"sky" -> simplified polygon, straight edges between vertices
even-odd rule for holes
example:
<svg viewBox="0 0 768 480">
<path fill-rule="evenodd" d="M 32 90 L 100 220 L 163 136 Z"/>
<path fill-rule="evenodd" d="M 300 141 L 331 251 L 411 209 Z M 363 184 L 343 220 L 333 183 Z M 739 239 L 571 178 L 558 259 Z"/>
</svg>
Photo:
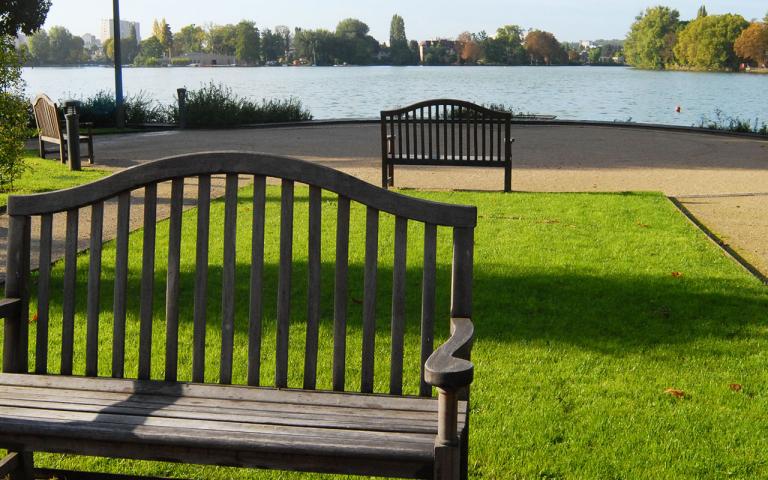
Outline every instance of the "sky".
<svg viewBox="0 0 768 480">
<path fill-rule="evenodd" d="M 679 10 L 683 19 L 694 17 L 703 0 L 402 0 L 271 0 L 263 1 L 241 0 L 122 0 L 121 5 L 121 19 L 140 22 L 141 38 L 149 36 L 153 19 L 165 17 L 173 31 L 192 23 L 200 25 L 234 23 L 244 19 L 253 20 L 261 28 L 273 28 L 276 24 L 292 27 L 334 29 L 340 18 L 355 17 L 367 23 L 373 36 L 380 41 L 388 41 L 390 19 L 395 12 L 404 17 L 408 39 L 454 38 L 463 31 L 478 32 L 484 30 L 490 34 L 503 24 L 516 24 L 526 29 L 534 28 L 553 32 L 560 41 L 571 41 L 624 38 L 635 17 L 646 8 L 660 3 Z M 100 19 L 112 17 L 112 0 L 54 0 L 44 28 L 62 24 L 76 35 L 91 33 L 98 36 Z M 725 13 L 739 13 L 748 19 L 763 18 L 768 10 L 768 2 L 764 0 L 718 0 L 704 2 L 710 14 Z"/>
</svg>

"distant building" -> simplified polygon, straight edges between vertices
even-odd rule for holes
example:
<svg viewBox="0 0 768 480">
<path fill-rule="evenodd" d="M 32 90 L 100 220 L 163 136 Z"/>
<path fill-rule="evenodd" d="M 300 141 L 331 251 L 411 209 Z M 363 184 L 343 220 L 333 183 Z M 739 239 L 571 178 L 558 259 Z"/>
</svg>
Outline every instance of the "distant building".
<svg viewBox="0 0 768 480">
<path fill-rule="evenodd" d="M 84 42 L 84 48 L 88 50 L 92 50 L 100 48 L 102 46 L 102 42 L 97 38 L 93 34 L 87 33 L 81 36 Z"/>
<path fill-rule="evenodd" d="M 236 64 L 236 57 L 229 55 L 225 55 L 210 53 L 189 53 L 182 56 L 184 58 L 188 59 L 190 64 L 194 64 L 205 67 L 212 66 L 228 66 Z"/>
<path fill-rule="evenodd" d="M 133 28 L 135 28 L 137 41 L 137 45 L 141 41 L 140 26 L 139 22 L 126 21 L 122 20 L 120 22 L 120 33 L 121 39 L 125 39 L 130 38 Z M 99 39 L 103 43 L 114 36 L 113 28 L 113 19 L 102 19 L 101 22 Z"/>
</svg>

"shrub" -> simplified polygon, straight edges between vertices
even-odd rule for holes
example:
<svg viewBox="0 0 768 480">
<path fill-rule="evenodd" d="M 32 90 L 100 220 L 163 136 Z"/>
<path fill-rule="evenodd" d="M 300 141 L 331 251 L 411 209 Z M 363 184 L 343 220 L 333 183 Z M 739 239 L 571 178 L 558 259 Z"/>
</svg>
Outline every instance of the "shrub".
<svg viewBox="0 0 768 480">
<path fill-rule="evenodd" d="M 21 78 L 21 60 L 16 52 L 10 37 L 0 36 L 0 190 L 4 191 L 12 187 L 13 182 L 23 173 L 25 166 L 23 159 L 24 143 L 31 133 L 28 127 L 28 104 L 23 95 L 23 82 Z"/>
<path fill-rule="evenodd" d="M 256 102 L 237 96 L 230 87 L 220 84 L 209 83 L 197 90 L 188 90 L 186 106 L 187 124 L 191 127 L 218 127 L 264 123 L 300 121 L 312 120 L 312 116 L 303 106 L 298 99 L 292 98 L 277 100 L 263 100 Z"/>
<path fill-rule="evenodd" d="M 139 93 L 125 97 L 124 105 L 127 124 L 169 123 L 168 108 L 151 99 L 144 91 Z M 115 127 L 116 101 L 112 92 L 101 90 L 91 97 L 80 99 L 80 122 L 91 122 L 97 127 Z M 60 107 L 63 107 L 63 101 L 60 101 Z"/>
<path fill-rule="evenodd" d="M 698 125 L 693 125 L 702 128 L 715 130 L 719 130 L 742 133 L 753 133 L 768 136 L 768 123 L 761 123 L 759 119 L 755 118 L 754 123 L 751 121 L 725 115 L 721 110 L 717 109 L 714 113 L 714 119 L 703 115 Z"/>
</svg>

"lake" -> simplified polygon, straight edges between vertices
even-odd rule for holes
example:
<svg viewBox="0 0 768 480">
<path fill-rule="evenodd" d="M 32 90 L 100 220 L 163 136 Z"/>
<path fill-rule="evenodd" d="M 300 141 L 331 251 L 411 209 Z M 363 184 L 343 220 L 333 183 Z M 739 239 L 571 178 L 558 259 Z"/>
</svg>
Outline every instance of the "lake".
<svg viewBox="0 0 768 480">
<path fill-rule="evenodd" d="M 257 99 L 296 97 L 308 107 L 316 119 L 377 118 L 380 110 L 391 108 L 430 98 L 458 98 L 480 103 L 503 103 L 523 112 L 556 115 L 560 119 L 647 122 L 691 126 L 720 109 L 725 115 L 751 120 L 768 121 L 768 75 L 643 71 L 622 67 L 375 67 L 150 68 L 124 68 L 124 89 L 127 94 L 142 92 L 164 103 L 172 102 L 177 87 L 196 88 L 211 81 L 228 85 L 241 95 Z M 108 67 L 78 67 L 74 68 L 24 68 L 23 75 L 29 97 L 41 91 L 56 99 L 89 96 L 100 90 L 114 90 L 114 72 Z M 681 113 L 674 112 L 679 104 Z"/>
</svg>

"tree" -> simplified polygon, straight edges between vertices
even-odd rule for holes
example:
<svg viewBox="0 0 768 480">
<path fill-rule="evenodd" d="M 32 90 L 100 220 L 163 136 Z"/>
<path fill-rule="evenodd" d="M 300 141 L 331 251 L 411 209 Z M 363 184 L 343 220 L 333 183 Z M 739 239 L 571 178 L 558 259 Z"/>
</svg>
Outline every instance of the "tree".
<svg viewBox="0 0 768 480">
<path fill-rule="evenodd" d="M 132 64 L 137 56 L 139 49 L 135 26 L 132 27 L 130 37 L 121 39 L 121 64 Z M 105 57 L 110 60 L 114 60 L 114 38 L 110 38 L 105 41 L 103 45 L 103 49 Z"/>
<path fill-rule="evenodd" d="M 486 38 L 484 45 L 485 58 L 487 63 L 507 65 L 516 65 L 524 63 L 526 55 L 523 46 L 523 33 L 522 28 L 516 25 L 508 25 L 498 28 L 494 37 Z"/>
<path fill-rule="evenodd" d="M 201 27 L 191 24 L 180 29 L 173 37 L 173 42 L 177 52 L 181 54 L 191 53 L 195 53 L 203 51 L 203 45 L 205 41 L 206 35 L 205 31 Z"/>
<path fill-rule="evenodd" d="M 256 27 L 254 22 L 243 20 L 236 25 L 235 30 L 235 55 L 238 62 L 246 64 L 257 64 L 260 58 L 260 38 L 259 31 Z"/>
<path fill-rule="evenodd" d="M 648 8 L 648 9 L 636 18 L 627 37 L 624 48 L 627 63 L 638 68 L 649 69 L 662 69 L 674 62 L 674 54 L 673 49 L 676 41 L 679 24 L 679 12 L 663 6 Z"/>
<path fill-rule="evenodd" d="M 15 37 L 19 31 L 29 35 L 40 28 L 44 23 L 51 4 L 51 0 L 4 0 L 0 6 L 0 37 L 5 36 Z"/>
<path fill-rule="evenodd" d="M 707 70 L 735 69 L 738 65 L 738 59 L 734 49 L 734 43 L 749 24 L 741 15 L 726 14 L 724 15 L 712 15 L 696 19 L 686 26 L 678 37 L 678 41 L 674 49 L 675 55 L 680 65 L 694 69 Z"/>
<path fill-rule="evenodd" d="M 51 50 L 49 37 L 47 33 L 44 29 L 41 29 L 29 36 L 27 42 L 30 56 L 33 63 L 39 65 L 47 64 L 50 60 L 51 56 Z"/>
<path fill-rule="evenodd" d="M 406 35 L 404 19 L 396 13 L 392 18 L 390 26 L 390 60 L 393 65 L 410 65 L 415 64 L 417 60 L 413 55 L 409 47 L 408 40 Z"/>
<path fill-rule="evenodd" d="M 164 53 L 164 47 L 160 41 L 154 36 L 151 36 L 141 42 L 139 49 L 139 54 L 146 58 L 159 58 L 163 57 Z"/>
<path fill-rule="evenodd" d="M 365 65 L 373 63 L 375 54 L 379 51 L 379 42 L 368 34 L 369 30 L 368 25 L 358 19 L 348 18 L 339 22 L 336 29 L 335 35 L 337 39 L 335 51 L 335 55 L 338 62 L 357 65 Z"/>
<path fill-rule="evenodd" d="M 478 37 L 470 32 L 462 32 L 457 38 L 457 44 L 459 52 L 459 58 L 463 64 L 476 64 L 483 56 L 482 40 L 478 41 Z"/>
<path fill-rule="evenodd" d="M 235 27 L 230 24 L 226 25 L 216 25 L 209 28 L 207 42 L 207 50 L 211 53 L 234 56 L 236 51 L 236 37 L 237 33 Z"/>
<path fill-rule="evenodd" d="M 170 26 L 163 17 L 159 22 L 157 19 L 154 20 L 152 29 L 153 35 L 160 43 L 168 54 L 169 60 L 172 56 L 173 40 L 173 34 Z"/>
<path fill-rule="evenodd" d="M 558 64 L 562 64 L 567 62 L 567 54 L 562 46 L 552 33 L 538 30 L 533 30 L 528 33 L 525 39 L 525 49 L 532 63 L 538 64 L 543 63 L 547 65 Z"/>
<path fill-rule="evenodd" d="M 753 22 L 741 34 L 736 40 L 734 44 L 734 51 L 739 57 L 757 64 L 768 65 L 768 23 Z"/>
<path fill-rule="evenodd" d="M 699 9 L 697 15 L 697 19 L 700 18 L 706 17 L 708 14 L 706 7 L 703 4 Z"/>
<path fill-rule="evenodd" d="M 56 64 L 76 64 L 84 61 L 84 42 L 81 37 L 73 36 L 66 28 L 59 26 L 53 26 L 48 33 L 50 49 L 50 55 L 49 62 Z"/>
<path fill-rule="evenodd" d="M 600 47 L 595 47 L 597 48 L 593 48 L 588 51 L 588 59 L 590 64 L 598 64 L 600 63 L 600 59 L 602 56 L 602 48 Z"/>
<path fill-rule="evenodd" d="M 297 28 L 294 37 L 294 46 L 299 57 L 307 60 L 316 65 L 331 65 L 335 63 L 336 59 L 337 38 L 335 34 L 327 30 L 322 29 L 314 30 L 302 30 Z"/>
</svg>

